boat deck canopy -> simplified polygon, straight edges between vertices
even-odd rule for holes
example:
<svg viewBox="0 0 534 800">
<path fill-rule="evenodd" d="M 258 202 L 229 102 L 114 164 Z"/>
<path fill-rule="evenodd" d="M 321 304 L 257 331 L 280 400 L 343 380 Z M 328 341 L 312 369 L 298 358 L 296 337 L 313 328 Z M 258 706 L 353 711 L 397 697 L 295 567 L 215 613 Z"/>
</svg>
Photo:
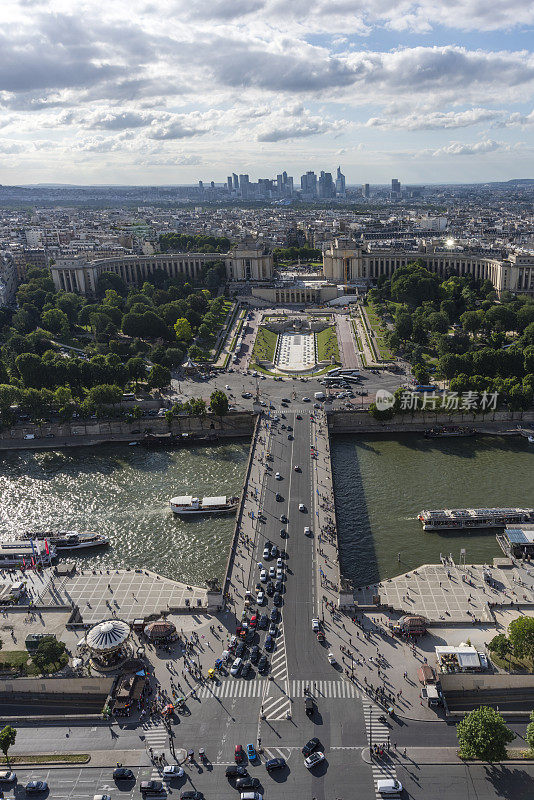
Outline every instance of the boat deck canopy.
<svg viewBox="0 0 534 800">
<path fill-rule="evenodd" d="M 218 497 L 203 497 L 202 505 L 206 507 L 213 506 L 225 505 L 227 500 L 226 496 L 222 496 Z"/>
<path fill-rule="evenodd" d="M 189 495 L 190 496 L 181 496 L 173 497 L 170 502 L 173 504 L 180 505 L 186 505 L 186 506 L 190 505 L 193 499 L 193 496 Z"/>
</svg>

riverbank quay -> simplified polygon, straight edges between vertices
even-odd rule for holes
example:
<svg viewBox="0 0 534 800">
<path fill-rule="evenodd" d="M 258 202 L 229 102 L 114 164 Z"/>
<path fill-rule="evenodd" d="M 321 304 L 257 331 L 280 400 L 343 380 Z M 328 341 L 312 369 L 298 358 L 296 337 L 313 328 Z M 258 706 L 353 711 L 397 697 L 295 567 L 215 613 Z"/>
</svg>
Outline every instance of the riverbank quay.
<svg viewBox="0 0 534 800">
<path fill-rule="evenodd" d="M 173 418 L 170 423 L 164 418 L 146 417 L 130 422 L 119 420 L 105 420 L 85 424 L 77 421 L 63 424 L 50 423 L 41 425 L 25 424 L 0 431 L 0 450 L 53 450 L 68 447 L 95 446 L 100 444 L 140 442 L 149 434 L 161 435 L 170 434 L 179 438 L 179 446 L 184 446 L 217 443 L 221 440 L 228 441 L 235 439 L 251 438 L 257 416 L 251 412 L 233 412 L 222 418 L 211 414 L 203 417 L 186 415 Z M 194 437 L 206 437 L 201 442 Z"/>
<path fill-rule="evenodd" d="M 429 429 L 441 426 L 455 428 L 462 426 L 472 428 L 478 433 L 488 435 L 512 435 L 523 436 L 523 428 L 531 428 L 534 424 L 534 411 L 514 412 L 498 411 L 486 414 L 458 414 L 452 415 L 429 413 L 397 415 L 387 421 L 376 420 L 367 410 L 348 410 L 338 409 L 327 412 L 329 435 L 352 433 L 359 434 L 374 433 L 388 435 L 399 435 L 424 432 Z"/>
</svg>

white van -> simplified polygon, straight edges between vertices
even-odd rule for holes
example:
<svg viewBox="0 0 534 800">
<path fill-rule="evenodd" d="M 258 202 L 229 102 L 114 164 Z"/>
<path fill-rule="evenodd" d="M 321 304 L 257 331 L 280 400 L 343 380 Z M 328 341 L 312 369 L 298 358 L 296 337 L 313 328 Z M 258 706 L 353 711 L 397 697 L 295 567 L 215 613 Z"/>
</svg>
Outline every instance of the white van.
<svg viewBox="0 0 534 800">
<path fill-rule="evenodd" d="M 25 440 L 31 440 L 35 439 L 35 434 L 25 434 L 24 437 Z"/>
<path fill-rule="evenodd" d="M 253 791 L 249 791 L 245 792 L 241 792 L 240 796 L 240 800 L 263 800 L 263 796 L 261 793 Z"/>
<path fill-rule="evenodd" d="M 377 781 L 377 790 L 379 794 L 387 795 L 388 794 L 400 794 L 403 789 L 401 782 L 393 778 L 389 778 L 387 779 L 382 779 Z"/>
<path fill-rule="evenodd" d="M 321 401 L 325 399 L 325 395 L 324 392 L 320 391 L 314 393 L 314 399 L 318 401 Z"/>
</svg>

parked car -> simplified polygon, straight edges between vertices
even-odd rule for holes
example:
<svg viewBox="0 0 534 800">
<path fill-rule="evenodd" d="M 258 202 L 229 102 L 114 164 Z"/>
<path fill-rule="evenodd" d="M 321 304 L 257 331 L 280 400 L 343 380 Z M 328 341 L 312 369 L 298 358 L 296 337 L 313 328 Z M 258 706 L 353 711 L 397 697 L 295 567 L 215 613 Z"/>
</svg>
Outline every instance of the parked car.
<svg viewBox="0 0 534 800">
<path fill-rule="evenodd" d="M 308 757 L 319 745 L 319 740 L 317 737 L 313 737 L 308 741 L 302 749 L 302 753 L 304 757 Z"/>
<path fill-rule="evenodd" d="M 265 766 L 268 772 L 278 769 L 284 768 L 286 766 L 286 762 L 284 758 L 278 757 L 269 760 L 265 762 Z"/>
<path fill-rule="evenodd" d="M 8 782 L 10 783 L 15 781 L 16 779 L 16 773 L 11 771 L 12 770 L 1 770 L 0 773 L 0 782 Z"/>
<path fill-rule="evenodd" d="M 233 778 L 245 776 L 247 775 L 247 771 L 245 767 L 240 765 L 234 764 L 236 765 L 227 765 L 225 772 L 225 776 L 230 779 Z"/>
<path fill-rule="evenodd" d="M 239 673 L 242 667 L 243 662 L 241 658 L 236 658 L 234 661 L 230 670 L 230 674 L 233 676 L 237 676 Z"/>
<path fill-rule="evenodd" d="M 173 764 L 163 766 L 163 776 L 168 778 L 177 777 L 183 777 L 184 773 L 184 769 L 178 765 Z"/>
<path fill-rule="evenodd" d="M 325 754 L 319 751 L 311 753 L 304 761 L 305 766 L 309 769 L 313 768 L 323 761 L 325 758 Z"/>
<path fill-rule="evenodd" d="M 247 757 L 249 761 L 253 761 L 257 759 L 257 754 L 254 745 L 250 743 L 246 745 L 246 749 Z"/>
<path fill-rule="evenodd" d="M 132 770 L 128 768 L 121 767 L 117 767 L 113 772 L 113 776 L 114 780 L 130 780 L 134 779 L 134 774 Z"/>
<path fill-rule="evenodd" d="M 195 790 L 186 790 L 180 794 L 180 800 L 203 800 L 203 793 L 199 791 Z"/>
<path fill-rule="evenodd" d="M 140 784 L 140 791 L 142 795 L 153 794 L 157 794 L 161 793 L 163 789 L 163 785 L 161 781 L 157 780 L 150 780 L 146 781 L 142 781 Z"/>
<path fill-rule="evenodd" d="M 44 792 L 48 790 L 48 784 L 46 781 L 38 780 L 32 780 L 27 783 L 25 787 L 26 794 L 35 794 Z"/>
<path fill-rule="evenodd" d="M 318 618 L 313 618 L 312 621 L 312 631 L 316 633 L 320 630 L 320 622 Z"/>
<path fill-rule="evenodd" d="M 246 776 L 239 778 L 235 782 L 236 789 L 255 789 L 260 785 L 260 781 L 257 777 Z"/>
<path fill-rule="evenodd" d="M 235 746 L 234 757 L 236 764 L 243 762 L 244 758 L 244 753 L 243 748 L 241 744 L 236 744 Z"/>
</svg>

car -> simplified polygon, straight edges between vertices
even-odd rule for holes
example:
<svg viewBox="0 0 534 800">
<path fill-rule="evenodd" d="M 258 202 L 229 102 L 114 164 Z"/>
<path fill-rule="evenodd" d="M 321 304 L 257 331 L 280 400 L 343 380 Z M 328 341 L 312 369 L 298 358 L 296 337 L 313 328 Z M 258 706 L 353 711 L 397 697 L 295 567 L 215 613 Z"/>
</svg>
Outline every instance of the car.
<svg viewBox="0 0 534 800">
<path fill-rule="evenodd" d="M 225 772 L 225 776 L 230 779 L 238 777 L 236 778 L 242 777 L 247 775 L 246 767 L 235 764 L 233 765 L 227 765 Z"/>
<path fill-rule="evenodd" d="M 273 608 L 270 613 L 270 621 L 273 622 L 277 622 L 278 620 L 279 612 L 277 608 Z"/>
<path fill-rule="evenodd" d="M 263 558 L 265 559 L 269 559 L 270 555 L 270 548 L 266 546 L 265 545 L 263 552 Z"/>
<path fill-rule="evenodd" d="M 16 779 L 16 773 L 15 773 L 10 770 L 1 770 L 0 773 L 0 781 L 3 782 L 14 782 Z"/>
<path fill-rule="evenodd" d="M 111 800 L 111 796 L 106 794 L 97 794 L 93 796 L 93 800 Z"/>
<path fill-rule="evenodd" d="M 246 745 L 246 751 L 247 757 L 249 761 L 253 761 L 257 759 L 257 754 L 254 745 L 250 743 Z"/>
<path fill-rule="evenodd" d="M 267 571 L 266 569 L 262 569 L 260 573 L 260 581 L 263 582 L 267 582 L 268 578 Z"/>
<path fill-rule="evenodd" d="M 246 776 L 237 779 L 235 785 L 237 789 L 252 789 L 257 788 L 260 784 L 260 780 L 256 777 Z"/>
<path fill-rule="evenodd" d="M 268 662 L 267 657 L 263 653 L 258 663 L 258 671 L 261 672 L 265 672 L 268 668 Z"/>
<path fill-rule="evenodd" d="M 283 397 L 285 398 L 282 398 L 281 402 L 285 403 L 289 403 L 291 402 L 289 398 Z"/>
<path fill-rule="evenodd" d="M 186 790 L 180 794 L 180 800 L 203 800 L 203 793 L 199 791 L 195 790 Z"/>
<path fill-rule="evenodd" d="M 254 645 L 251 649 L 250 654 L 250 661 L 255 664 L 259 657 L 260 650 L 258 645 Z"/>
<path fill-rule="evenodd" d="M 318 618 L 313 618 L 311 622 L 312 627 L 312 631 L 316 633 L 320 630 L 320 622 Z"/>
<path fill-rule="evenodd" d="M 337 661 L 333 653 L 329 651 L 328 655 L 328 659 L 330 664 L 334 666 L 335 665 L 337 664 Z"/>
<path fill-rule="evenodd" d="M 237 676 L 239 673 L 241 669 L 243 664 L 243 660 L 240 658 L 236 658 L 234 661 L 230 670 L 230 674 L 233 676 Z"/>
<path fill-rule="evenodd" d="M 250 399 L 252 396 L 252 394 L 250 392 L 246 391 L 241 394 L 242 398 L 246 399 Z"/>
<path fill-rule="evenodd" d="M 276 580 L 279 581 L 283 580 L 283 570 L 279 568 L 278 568 L 276 572 Z"/>
<path fill-rule="evenodd" d="M 236 744 L 235 746 L 234 755 L 234 759 L 237 764 L 241 763 L 244 759 L 244 753 L 243 748 L 241 744 Z"/>
<path fill-rule="evenodd" d="M 48 784 L 46 781 L 38 780 L 32 780 L 27 783 L 25 787 L 26 793 L 31 794 L 35 794 L 44 792 L 48 790 Z"/>
<path fill-rule="evenodd" d="M 246 678 L 249 673 L 251 669 L 251 665 L 248 661 L 243 664 L 241 672 L 241 677 Z"/>
<path fill-rule="evenodd" d="M 282 502 L 284 498 L 283 497 L 280 493 L 276 493 L 275 498 L 277 502 Z"/>
<path fill-rule="evenodd" d="M 274 592 L 274 586 L 272 580 L 269 580 L 269 581 L 266 587 L 266 593 L 270 596 L 272 596 Z"/>
<path fill-rule="evenodd" d="M 317 409 L 320 409 L 321 407 L 321 405 L 317 402 L 313 404 L 313 407 Z"/>
<path fill-rule="evenodd" d="M 275 592 L 274 596 L 273 597 L 273 605 L 278 606 L 282 605 L 283 600 L 282 599 L 281 595 L 279 592 Z"/>
<path fill-rule="evenodd" d="M 252 790 L 250 791 L 245 791 L 240 793 L 240 800 L 263 800 L 263 795 L 260 793 Z"/>
<path fill-rule="evenodd" d="M 309 397 L 303 397 L 302 400 L 302 402 L 311 402 Z"/>
<path fill-rule="evenodd" d="M 277 580 L 277 581 L 274 588 L 277 593 L 283 593 L 284 589 L 284 585 L 282 581 L 283 580 Z"/>
<path fill-rule="evenodd" d="M 277 563 L 276 565 L 278 569 L 282 569 L 284 565 L 283 561 L 284 560 L 280 557 L 277 558 Z"/>
<path fill-rule="evenodd" d="M 275 578 L 276 572 L 276 568 L 273 566 L 272 565 L 269 569 L 269 578 L 271 578 L 271 579 Z"/>
<path fill-rule="evenodd" d="M 305 526 L 304 529 L 304 535 L 306 536 L 310 536 L 311 534 L 311 529 L 309 526 Z"/>
<path fill-rule="evenodd" d="M 163 777 L 183 777 L 184 773 L 183 768 L 178 765 L 173 764 L 163 766 Z"/>
<path fill-rule="evenodd" d="M 287 425 L 287 430 L 289 431 L 293 431 L 293 427 L 291 425 Z"/>
<path fill-rule="evenodd" d="M 263 588 L 260 582 L 258 582 L 255 587 L 256 591 L 262 591 L 263 589 Z"/>
<path fill-rule="evenodd" d="M 262 614 L 259 619 L 258 622 L 258 628 L 262 629 L 266 629 L 268 625 L 268 617 L 266 614 Z"/>
<path fill-rule="evenodd" d="M 277 636 L 277 627 L 275 623 L 271 623 L 269 626 L 268 632 L 270 636 L 275 637 Z"/>
<path fill-rule="evenodd" d="M 302 416 L 299 414 L 297 414 L 296 417 L 297 420 L 302 420 Z"/>
<path fill-rule="evenodd" d="M 161 781 L 157 780 L 149 780 L 140 782 L 140 791 L 142 795 L 151 794 L 157 794 L 161 793 L 163 789 L 163 785 Z"/>
<path fill-rule="evenodd" d="M 267 634 L 264 644 L 265 650 L 269 652 L 273 650 L 274 648 L 274 642 L 273 637 L 269 634 Z"/>
<path fill-rule="evenodd" d="M 280 517 L 280 522 L 284 524 L 287 524 L 288 520 L 287 516 L 285 514 L 281 514 Z"/>
<path fill-rule="evenodd" d="M 241 640 L 237 645 L 235 649 L 235 653 L 236 657 L 242 657 L 243 654 L 245 650 L 245 643 Z"/>
<path fill-rule="evenodd" d="M 280 537 L 283 539 L 287 537 L 287 530 L 285 529 L 280 529 Z"/>
<path fill-rule="evenodd" d="M 265 762 L 265 766 L 268 772 L 278 769 L 285 768 L 286 764 L 285 758 L 280 757 L 269 759 L 269 760 Z"/>
<path fill-rule="evenodd" d="M 305 512 L 306 510 L 306 508 L 304 504 L 300 502 L 298 507 L 300 512 Z"/>
<path fill-rule="evenodd" d="M 250 626 L 251 628 L 255 628 L 257 626 L 258 620 L 258 616 L 256 615 L 252 615 L 250 621 Z"/>
<path fill-rule="evenodd" d="M 314 713 L 314 708 L 315 708 L 313 699 L 312 698 L 308 696 L 305 700 L 305 712 L 308 717 L 312 717 Z"/>
<path fill-rule="evenodd" d="M 276 472 L 275 475 L 275 479 L 280 481 L 281 479 L 282 481 L 282 475 L 278 472 Z"/>
<path fill-rule="evenodd" d="M 302 471 L 300 465 L 295 465 L 294 467 L 294 471 L 298 473 L 300 473 Z"/>
<path fill-rule="evenodd" d="M 134 774 L 132 770 L 128 768 L 122 767 L 117 767 L 113 772 L 113 776 L 114 780 L 130 780 L 134 779 Z"/>
<path fill-rule="evenodd" d="M 304 761 L 305 766 L 309 769 L 313 768 L 324 760 L 325 756 L 323 752 L 317 751 L 311 753 Z"/>
<path fill-rule="evenodd" d="M 324 643 L 325 641 L 325 637 L 321 630 L 319 631 L 316 636 L 317 639 L 320 643 Z"/>
<path fill-rule="evenodd" d="M 398 795 L 402 793 L 403 789 L 401 782 L 394 778 L 378 779 L 377 782 L 377 790 L 379 794 L 394 794 Z"/>
<path fill-rule="evenodd" d="M 290 433 L 291 434 L 288 434 L 287 438 L 289 441 L 293 441 L 294 440 L 294 436 Z"/>
<path fill-rule="evenodd" d="M 277 557 L 278 553 L 278 549 L 276 545 L 272 545 L 271 547 L 270 554 L 272 558 L 273 558 Z"/>
<path fill-rule="evenodd" d="M 261 606 L 264 602 L 265 601 L 265 597 L 264 592 L 260 590 L 257 595 L 257 604 Z"/>
<path fill-rule="evenodd" d="M 319 744 L 319 740 L 317 737 L 313 737 L 308 741 L 302 749 L 302 753 L 304 757 L 308 757 L 313 751 L 315 751 Z"/>
</svg>

